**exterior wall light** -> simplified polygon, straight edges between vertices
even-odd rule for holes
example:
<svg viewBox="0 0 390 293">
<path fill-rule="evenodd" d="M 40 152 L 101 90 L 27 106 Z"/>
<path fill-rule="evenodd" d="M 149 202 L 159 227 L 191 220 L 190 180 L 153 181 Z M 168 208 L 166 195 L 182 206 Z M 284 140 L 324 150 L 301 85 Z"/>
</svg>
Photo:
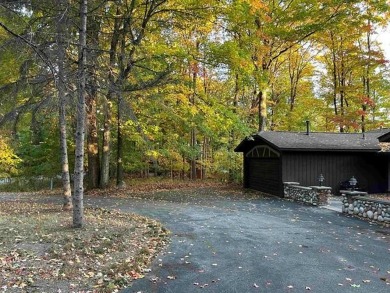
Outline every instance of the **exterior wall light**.
<svg viewBox="0 0 390 293">
<path fill-rule="evenodd" d="M 352 190 L 355 190 L 356 184 L 357 186 L 357 181 L 355 177 L 353 176 L 349 179 L 349 183 L 350 185 Z"/>
<path fill-rule="evenodd" d="M 319 184 L 319 186 L 322 186 L 324 181 L 325 181 L 325 179 L 323 175 L 324 174 L 320 174 L 318 178 Z"/>
</svg>

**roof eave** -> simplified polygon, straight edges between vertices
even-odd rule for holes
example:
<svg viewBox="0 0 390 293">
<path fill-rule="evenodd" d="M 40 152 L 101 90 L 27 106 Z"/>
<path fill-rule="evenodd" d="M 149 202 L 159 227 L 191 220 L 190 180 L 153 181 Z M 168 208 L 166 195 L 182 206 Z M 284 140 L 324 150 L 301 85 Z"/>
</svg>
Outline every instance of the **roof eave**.
<svg viewBox="0 0 390 293">
<path fill-rule="evenodd" d="M 280 151 L 301 151 L 320 152 L 366 152 L 372 153 L 379 152 L 382 150 L 380 148 L 370 149 L 346 149 L 348 148 L 341 149 L 321 148 L 280 148 Z"/>
<path fill-rule="evenodd" d="M 260 133 L 257 133 L 247 137 L 243 140 L 240 143 L 234 150 L 234 152 L 245 152 L 246 150 L 245 144 L 253 142 L 260 143 L 258 142 L 263 143 L 268 145 L 274 149 L 278 151 L 282 150 L 279 147 L 272 143 L 268 140 L 261 136 Z"/>
</svg>

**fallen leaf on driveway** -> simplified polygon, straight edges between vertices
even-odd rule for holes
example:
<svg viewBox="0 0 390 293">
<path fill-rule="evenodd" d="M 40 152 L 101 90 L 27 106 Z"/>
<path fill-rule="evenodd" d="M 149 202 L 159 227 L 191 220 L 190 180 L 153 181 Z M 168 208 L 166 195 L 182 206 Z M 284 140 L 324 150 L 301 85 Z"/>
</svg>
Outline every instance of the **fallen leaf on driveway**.
<svg viewBox="0 0 390 293">
<path fill-rule="evenodd" d="M 360 285 L 356 284 L 352 284 L 349 286 L 356 288 L 360 288 Z"/>
</svg>

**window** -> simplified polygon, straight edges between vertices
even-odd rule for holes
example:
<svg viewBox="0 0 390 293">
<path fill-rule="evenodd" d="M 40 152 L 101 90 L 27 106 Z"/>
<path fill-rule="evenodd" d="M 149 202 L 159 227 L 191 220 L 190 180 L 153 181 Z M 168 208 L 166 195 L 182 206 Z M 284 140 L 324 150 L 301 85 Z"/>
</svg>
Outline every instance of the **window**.
<svg viewBox="0 0 390 293">
<path fill-rule="evenodd" d="M 266 145 L 260 145 L 251 149 L 246 155 L 246 157 L 251 158 L 275 158 L 280 157 L 280 154 L 278 152 Z"/>
</svg>

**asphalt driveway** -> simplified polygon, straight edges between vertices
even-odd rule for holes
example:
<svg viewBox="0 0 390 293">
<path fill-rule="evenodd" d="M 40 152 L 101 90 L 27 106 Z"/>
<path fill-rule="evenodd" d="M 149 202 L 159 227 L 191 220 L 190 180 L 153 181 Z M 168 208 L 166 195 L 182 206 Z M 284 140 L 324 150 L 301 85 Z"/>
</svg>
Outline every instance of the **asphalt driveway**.
<svg viewBox="0 0 390 293">
<path fill-rule="evenodd" d="M 306 206 L 274 198 L 242 199 L 236 196 L 229 198 L 229 192 L 225 193 L 226 197 L 217 196 L 218 192 L 209 188 L 197 190 L 195 195 L 188 191 L 173 191 L 159 192 L 154 200 L 136 199 L 87 198 L 86 203 L 95 206 L 111 207 L 128 212 L 133 212 L 157 219 L 172 231 L 172 242 L 167 248 L 154 262 L 150 272 L 142 279 L 135 281 L 132 286 L 122 292 L 173 292 L 178 293 L 201 292 L 384 292 L 390 292 L 390 229 L 342 215 L 333 210 Z"/>
</svg>

